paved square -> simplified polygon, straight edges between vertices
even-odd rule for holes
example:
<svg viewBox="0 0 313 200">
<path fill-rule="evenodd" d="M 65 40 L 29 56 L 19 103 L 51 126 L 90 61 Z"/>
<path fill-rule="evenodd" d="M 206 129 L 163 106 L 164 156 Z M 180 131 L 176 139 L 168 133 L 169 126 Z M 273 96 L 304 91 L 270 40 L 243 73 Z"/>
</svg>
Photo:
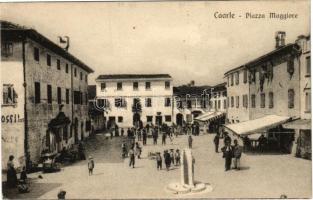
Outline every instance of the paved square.
<svg viewBox="0 0 313 200">
<path fill-rule="evenodd" d="M 117 198 L 198 198 L 202 197 L 213 198 L 279 198 L 283 193 L 289 198 L 311 198 L 311 161 L 296 158 L 291 155 L 273 155 L 243 154 L 241 164 L 243 169 L 239 171 L 232 170 L 227 172 L 224 171 L 224 161 L 221 153 L 214 153 L 213 134 L 206 135 L 194 136 L 193 149 L 192 149 L 195 160 L 195 180 L 210 184 L 214 187 L 211 193 L 187 195 L 177 195 L 169 193 L 165 189 L 169 183 L 180 181 L 180 167 L 174 167 L 169 171 L 163 170 L 159 172 L 156 168 L 156 161 L 146 158 L 149 151 L 163 151 L 165 149 L 182 149 L 187 147 L 187 136 L 181 136 L 175 138 L 172 143 L 168 140 L 167 146 L 162 146 L 160 138 L 157 146 L 152 145 L 152 139 L 148 138 L 148 145 L 143 147 L 142 159 L 136 159 L 135 169 L 128 167 L 128 159 L 121 159 L 121 138 L 105 139 L 104 135 L 98 135 L 94 138 L 90 139 L 86 147 L 87 154 L 93 156 L 95 161 L 95 168 L 93 176 L 88 176 L 87 161 L 82 161 L 63 168 L 61 172 L 48 174 L 42 174 L 43 179 L 37 179 L 38 173 L 29 175 L 32 179 L 31 193 L 14 195 L 11 190 L 9 197 L 22 198 L 36 198 L 47 199 L 56 198 L 58 192 L 61 188 L 67 192 L 66 199 Z"/>
</svg>

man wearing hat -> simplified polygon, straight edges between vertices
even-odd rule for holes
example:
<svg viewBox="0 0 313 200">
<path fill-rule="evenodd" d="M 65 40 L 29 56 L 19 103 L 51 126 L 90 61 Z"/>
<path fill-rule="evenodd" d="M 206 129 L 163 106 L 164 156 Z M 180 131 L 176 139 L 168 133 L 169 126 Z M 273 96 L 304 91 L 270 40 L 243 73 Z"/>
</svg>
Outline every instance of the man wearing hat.
<svg viewBox="0 0 313 200">
<path fill-rule="evenodd" d="M 94 165 L 94 161 L 92 157 L 93 156 L 89 156 L 88 165 L 89 172 L 89 176 L 93 174 Z"/>
</svg>

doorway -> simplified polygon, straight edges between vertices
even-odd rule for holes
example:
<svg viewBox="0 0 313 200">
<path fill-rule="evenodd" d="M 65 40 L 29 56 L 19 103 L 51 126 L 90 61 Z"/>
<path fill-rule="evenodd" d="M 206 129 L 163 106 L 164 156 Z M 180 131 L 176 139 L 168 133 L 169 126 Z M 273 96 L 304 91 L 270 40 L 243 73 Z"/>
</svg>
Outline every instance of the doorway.
<svg viewBox="0 0 313 200">
<path fill-rule="evenodd" d="M 183 124 L 183 115 L 180 113 L 179 112 L 176 116 L 176 123 L 178 126 L 182 126 Z"/>
</svg>

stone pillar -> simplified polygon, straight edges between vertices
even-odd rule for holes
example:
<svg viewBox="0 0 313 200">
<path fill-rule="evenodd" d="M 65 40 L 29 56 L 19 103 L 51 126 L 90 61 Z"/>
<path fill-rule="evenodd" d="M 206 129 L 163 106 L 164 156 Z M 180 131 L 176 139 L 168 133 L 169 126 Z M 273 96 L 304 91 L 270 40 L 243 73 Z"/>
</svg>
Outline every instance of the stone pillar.
<svg viewBox="0 0 313 200">
<path fill-rule="evenodd" d="M 184 149 L 182 152 L 182 156 L 181 175 L 181 184 L 188 187 L 194 187 L 194 168 L 193 163 L 194 165 L 194 160 L 191 151 L 191 149 Z"/>
</svg>

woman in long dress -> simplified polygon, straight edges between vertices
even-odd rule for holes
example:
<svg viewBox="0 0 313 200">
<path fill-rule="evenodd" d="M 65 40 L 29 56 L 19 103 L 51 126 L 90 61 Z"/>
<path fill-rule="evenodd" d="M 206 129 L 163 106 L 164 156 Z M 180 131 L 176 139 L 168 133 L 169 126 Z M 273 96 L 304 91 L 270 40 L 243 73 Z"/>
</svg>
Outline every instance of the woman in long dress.
<svg viewBox="0 0 313 200">
<path fill-rule="evenodd" d="M 14 162 L 13 164 L 14 156 L 12 155 L 9 156 L 9 161 L 7 163 L 7 183 L 8 187 L 13 188 L 11 187 L 16 187 L 17 185 L 17 178 L 16 171 L 14 167 Z"/>
</svg>

